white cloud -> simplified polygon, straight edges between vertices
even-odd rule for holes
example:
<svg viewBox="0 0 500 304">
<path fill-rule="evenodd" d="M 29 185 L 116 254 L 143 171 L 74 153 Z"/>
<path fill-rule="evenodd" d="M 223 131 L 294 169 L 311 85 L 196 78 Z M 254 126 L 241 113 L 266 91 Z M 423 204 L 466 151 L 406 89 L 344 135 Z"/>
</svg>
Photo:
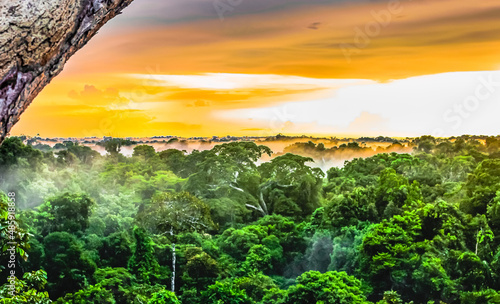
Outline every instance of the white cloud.
<svg viewBox="0 0 500 304">
<path fill-rule="evenodd" d="M 167 87 L 175 87 L 196 89 L 217 90 L 254 89 L 269 88 L 298 89 L 329 89 L 338 88 L 350 85 L 373 83 L 371 80 L 349 79 L 321 79 L 292 76 L 248 74 L 210 73 L 205 73 L 198 75 L 160 75 L 132 74 L 129 76 L 139 79 L 146 80 L 151 84 L 155 84 Z"/>
<path fill-rule="evenodd" d="M 303 124 L 302 133 L 354 134 L 375 135 L 371 133 L 395 136 L 413 136 L 427 134 L 447 136 L 465 134 L 500 134 L 500 129 L 497 124 L 500 107 L 500 71 L 486 72 L 464 72 L 448 73 L 416 77 L 384 83 L 354 81 L 339 88 L 331 90 L 325 98 L 282 103 L 271 107 L 218 111 L 217 118 L 233 121 L 249 119 L 260 122 L 264 128 L 277 120 L 289 121 L 297 125 Z M 387 119 L 382 130 L 379 125 L 373 130 L 367 126 L 366 130 L 352 130 L 349 126 L 365 112 Z M 337 80 L 331 79 L 323 81 L 333 83 Z M 479 102 L 473 103 L 476 98 Z"/>
</svg>

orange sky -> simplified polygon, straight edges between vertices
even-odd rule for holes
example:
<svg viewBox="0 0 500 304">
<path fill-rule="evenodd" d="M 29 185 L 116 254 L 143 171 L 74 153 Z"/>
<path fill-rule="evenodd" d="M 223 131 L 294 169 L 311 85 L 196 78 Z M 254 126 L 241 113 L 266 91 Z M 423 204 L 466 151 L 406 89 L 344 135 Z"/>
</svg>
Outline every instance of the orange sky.
<svg viewBox="0 0 500 304">
<path fill-rule="evenodd" d="M 380 133 L 395 136 L 427 134 L 435 128 L 433 123 L 417 123 L 425 117 L 412 117 L 414 125 L 402 134 L 396 122 L 402 112 L 367 110 L 367 101 L 355 100 L 352 107 L 336 107 L 330 121 L 315 119 L 316 112 L 298 110 L 299 115 L 288 115 L 285 110 L 288 103 L 293 109 L 298 102 L 306 109 L 319 100 L 328 100 L 328 105 L 347 101 L 352 88 L 365 89 L 367 85 L 385 84 L 404 79 L 419 79 L 413 86 L 422 83 L 420 76 L 442 74 L 438 81 L 448 85 L 456 80 L 446 72 L 495 71 L 500 65 L 500 3 L 494 0 L 382 1 L 276 1 L 282 4 L 273 7 L 259 0 L 243 0 L 242 4 L 225 13 L 221 22 L 214 8 L 201 0 L 170 1 L 154 0 L 136 0 L 122 15 L 113 20 L 83 49 L 70 60 L 65 69 L 33 102 L 11 133 L 47 136 L 143 136 L 166 135 L 193 136 L 230 135 L 267 135 L 282 132 L 292 134 L 369 135 Z M 430 112 L 434 111 L 438 121 L 447 109 L 473 92 L 475 80 L 470 80 L 471 89 L 440 95 Z M 395 86 L 383 86 L 396 101 L 376 99 L 369 102 L 381 105 L 399 101 L 402 107 L 416 107 L 404 102 L 412 95 L 402 90 L 397 92 Z M 489 129 L 470 129 L 471 119 L 457 127 L 445 124 L 446 120 L 440 124 L 450 133 L 465 132 L 494 132 Z M 428 92 L 431 99 L 437 95 L 432 92 L 436 79 L 430 76 L 422 85 Z M 476 114 L 492 109 L 483 107 Z M 268 109 L 269 114 L 260 114 L 262 109 Z"/>
</svg>

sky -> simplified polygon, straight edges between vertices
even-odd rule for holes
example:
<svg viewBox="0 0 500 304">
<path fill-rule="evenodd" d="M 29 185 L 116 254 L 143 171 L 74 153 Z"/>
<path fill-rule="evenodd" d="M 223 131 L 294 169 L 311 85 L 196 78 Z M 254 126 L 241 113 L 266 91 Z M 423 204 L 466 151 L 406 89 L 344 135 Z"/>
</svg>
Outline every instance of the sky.
<svg viewBox="0 0 500 304">
<path fill-rule="evenodd" d="M 78 137 L 93 136 L 140 137 L 164 135 L 191 136 L 265 136 L 274 134 L 325 136 L 390 136 L 401 137 L 427 135 L 446 136 L 469 134 L 498 135 L 497 123 L 500 107 L 500 2 L 493 0 L 344 0 L 135 0 L 122 14 L 106 24 L 88 44 L 69 60 L 63 72 L 45 88 L 29 107 L 10 133 L 51 137 Z"/>
</svg>

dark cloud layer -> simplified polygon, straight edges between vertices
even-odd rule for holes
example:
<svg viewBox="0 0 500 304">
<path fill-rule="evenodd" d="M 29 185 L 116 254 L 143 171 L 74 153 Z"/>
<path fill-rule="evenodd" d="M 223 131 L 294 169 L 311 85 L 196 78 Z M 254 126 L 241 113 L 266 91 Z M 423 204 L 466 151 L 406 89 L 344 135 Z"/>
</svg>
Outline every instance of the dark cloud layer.
<svg viewBox="0 0 500 304">
<path fill-rule="evenodd" d="M 167 0 L 142 0 L 134 2 L 127 10 L 127 20 L 119 20 L 113 21 L 116 26 L 146 26 L 154 24 L 168 24 L 194 21 L 202 19 L 220 19 L 220 11 L 224 12 L 223 17 L 229 17 L 238 15 L 253 14 L 274 11 L 285 10 L 300 6 L 331 5 L 377 2 L 384 0 L 277 0 Z"/>
</svg>

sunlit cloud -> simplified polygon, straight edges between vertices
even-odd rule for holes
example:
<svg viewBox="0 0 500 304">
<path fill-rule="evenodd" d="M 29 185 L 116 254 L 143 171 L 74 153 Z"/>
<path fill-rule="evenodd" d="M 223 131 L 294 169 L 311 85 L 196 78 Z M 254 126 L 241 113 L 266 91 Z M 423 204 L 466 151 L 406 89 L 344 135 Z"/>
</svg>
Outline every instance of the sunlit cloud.
<svg viewBox="0 0 500 304">
<path fill-rule="evenodd" d="M 370 82 L 369 80 L 349 79 L 323 79 L 292 76 L 257 74 L 210 73 L 205 73 L 201 75 L 157 75 L 135 74 L 130 76 L 142 80 L 149 80 L 149 84 L 155 84 L 162 85 L 166 87 L 175 87 L 191 89 L 224 90 L 251 89 L 271 88 L 274 89 L 317 89 L 326 88 L 331 89 L 353 84 Z"/>
<path fill-rule="evenodd" d="M 102 90 L 93 85 L 85 85 L 83 89 L 79 92 L 72 90 L 68 93 L 68 97 L 79 102 L 79 103 L 89 105 L 101 105 L 120 104 L 127 103 L 130 101 L 128 99 L 120 95 L 120 93 L 117 89 L 113 88 L 107 88 Z"/>
<path fill-rule="evenodd" d="M 448 136 L 460 134 L 498 134 L 498 127 L 492 123 L 500 110 L 500 71 L 493 72 L 473 72 L 449 73 L 416 77 L 384 83 L 354 84 L 331 92 L 329 96 L 323 98 L 284 103 L 270 107 L 237 109 L 217 112 L 217 116 L 222 120 L 232 121 L 251 120 L 253 124 L 269 125 L 273 121 L 280 120 L 283 124 L 291 122 L 300 133 L 366 135 L 414 136 L 425 134 L 432 134 L 438 136 Z M 472 99 L 479 101 L 476 106 Z"/>
</svg>

